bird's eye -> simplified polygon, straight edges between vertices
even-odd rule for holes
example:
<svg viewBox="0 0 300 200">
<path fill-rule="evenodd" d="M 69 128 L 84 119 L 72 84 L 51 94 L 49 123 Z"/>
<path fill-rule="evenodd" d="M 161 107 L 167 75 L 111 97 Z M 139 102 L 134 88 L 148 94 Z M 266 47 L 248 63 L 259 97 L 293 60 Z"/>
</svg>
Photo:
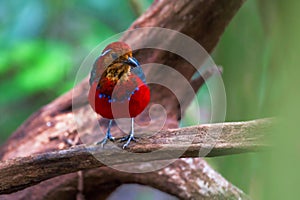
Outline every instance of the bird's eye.
<svg viewBox="0 0 300 200">
<path fill-rule="evenodd" d="M 111 55 L 114 60 L 118 58 L 118 55 L 116 53 L 112 53 Z"/>
</svg>

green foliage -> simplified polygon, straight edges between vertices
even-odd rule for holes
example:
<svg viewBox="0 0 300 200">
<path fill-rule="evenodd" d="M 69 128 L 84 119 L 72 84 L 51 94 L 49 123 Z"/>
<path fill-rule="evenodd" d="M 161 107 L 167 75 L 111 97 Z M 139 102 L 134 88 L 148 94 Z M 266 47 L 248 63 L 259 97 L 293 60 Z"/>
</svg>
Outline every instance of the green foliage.
<svg viewBox="0 0 300 200">
<path fill-rule="evenodd" d="M 105 1 L 90 0 L 86 1 L 63 1 L 53 0 L 45 1 L 29 0 L 25 2 L 7 1 L 0 1 L 0 44 L 2 48 L 0 50 L 0 89 L 1 93 L 0 104 L 0 112 L 6 115 L 0 118 L 1 133 L 0 138 L 0 143 L 6 138 L 17 128 L 19 124 L 40 107 L 66 91 L 73 87 L 74 82 L 75 72 L 78 68 L 86 55 L 97 45 L 102 41 L 119 32 L 124 31 L 137 16 L 133 9 L 133 5 L 128 1 L 119 0 Z M 151 1 L 147 0 L 138 1 L 140 9 L 144 10 L 149 6 Z"/>
<path fill-rule="evenodd" d="M 265 38 L 263 27 L 260 17 L 259 11 L 255 1 L 247 1 L 234 18 L 226 30 L 213 56 L 216 63 L 222 65 L 224 69 L 223 76 L 223 80 L 225 85 L 227 100 L 227 108 L 226 121 L 235 121 L 248 120 L 270 116 L 262 111 L 262 107 L 266 104 L 265 93 L 260 91 L 265 91 L 265 82 L 267 81 L 266 70 L 268 70 L 267 59 L 268 54 L 266 53 L 268 42 Z M 255 179 L 259 178 L 256 172 L 260 162 L 260 157 L 256 154 L 245 154 L 209 159 L 216 167 L 218 171 L 234 184 L 248 193 L 255 187 Z"/>
<path fill-rule="evenodd" d="M 299 172 L 300 165 L 299 158 L 299 115 L 300 111 L 299 106 L 300 98 L 299 87 L 300 83 L 299 78 L 300 71 L 299 64 L 300 59 L 299 54 L 300 50 L 299 39 L 300 32 L 299 13 L 300 2 L 295 0 L 284 2 L 276 0 L 273 7 L 277 14 L 270 13 L 269 22 L 273 25 L 270 29 L 270 36 L 273 42 L 273 53 L 271 57 L 272 69 L 272 83 L 270 89 L 270 103 L 267 107 L 267 110 L 275 110 L 279 113 L 278 122 L 273 129 L 272 143 L 274 147 L 272 152 L 268 152 L 268 159 L 264 161 L 264 173 L 265 191 L 262 198 L 267 199 L 299 199 L 299 193 L 298 185 L 300 177 Z"/>
<path fill-rule="evenodd" d="M 217 64 L 223 65 L 224 69 L 223 77 L 228 101 L 227 114 L 227 121 L 236 121 L 275 116 L 278 120 L 278 124 L 273 129 L 270 143 L 275 147 L 269 152 L 236 155 L 209 159 L 215 168 L 230 181 L 242 189 L 254 199 L 297 199 L 299 195 L 296 196 L 299 177 L 298 145 L 299 137 L 297 124 L 299 111 L 299 69 L 298 65 L 300 48 L 298 44 L 300 32 L 299 21 L 299 1 L 280 2 L 282 1 L 268 1 L 247 1 L 226 30 L 214 55 L 214 59 Z"/>
</svg>

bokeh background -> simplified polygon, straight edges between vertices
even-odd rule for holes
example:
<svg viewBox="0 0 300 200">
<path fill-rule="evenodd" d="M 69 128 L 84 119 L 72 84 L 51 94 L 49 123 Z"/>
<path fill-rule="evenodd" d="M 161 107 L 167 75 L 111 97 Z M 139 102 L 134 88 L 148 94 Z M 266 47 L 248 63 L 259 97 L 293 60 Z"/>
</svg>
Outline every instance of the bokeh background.
<svg viewBox="0 0 300 200">
<path fill-rule="evenodd" d="M 226 121 L 237 121 L 276 116 L 278 123 L 273 129 L 270 142 L 275 147 L 270 151 L 212 158 L 207 159 L 209 163 L 227 179 L 247 193 L 254 199 L 294 199 L 299 192 L 299 130 L 297 126 L 300 100 L 299 85 L 299 35 L 300 3 L 295 0 L 284 1 L 276 0 L 268 0 L 260 1 L 248 0 L 240 10 L 226 30 L 212 56 L 216 64 L 223 66 L 224 71 L 223 76 L 227 97 L 227 112 Z M 16 128 L 31 114 L 39 108 L 73 87 L 76 71 L 87 54 L 103 40 L 115 34 L 126 30 L 135 19 L 151 5 L 152 0 L 112 0 L 108 1 L 90 0 L 83 1 L 37 0 L 13 1 L 0 1 L 0 125 L 1 129 L 0 142 L 3 143 Z M 147 189 L 132 185 L 134 192 L 130 199 L 150 199 L 167 198 Z M 198 98 L 204 108 L 208 100 L 207 88 L 203 87 L 198 94 Z M 193 113 L 187 113 L 184 125 L 189 123 L 188 115 Z"/>
</svg>

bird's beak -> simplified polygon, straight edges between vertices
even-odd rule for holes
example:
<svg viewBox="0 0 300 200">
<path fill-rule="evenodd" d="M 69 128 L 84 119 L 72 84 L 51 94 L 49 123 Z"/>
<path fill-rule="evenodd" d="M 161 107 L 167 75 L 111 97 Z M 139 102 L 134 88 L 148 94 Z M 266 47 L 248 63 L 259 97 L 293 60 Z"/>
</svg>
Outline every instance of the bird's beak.
<svg viewBox="0 0 300 200">
<path fill-rule="evenodd" d="M 126 63 L 133 67 L 139 67 L 140 65 L 138 61 L 133 57 L 128 57 L 127 61 L 124 62 Z"/>
</svg>

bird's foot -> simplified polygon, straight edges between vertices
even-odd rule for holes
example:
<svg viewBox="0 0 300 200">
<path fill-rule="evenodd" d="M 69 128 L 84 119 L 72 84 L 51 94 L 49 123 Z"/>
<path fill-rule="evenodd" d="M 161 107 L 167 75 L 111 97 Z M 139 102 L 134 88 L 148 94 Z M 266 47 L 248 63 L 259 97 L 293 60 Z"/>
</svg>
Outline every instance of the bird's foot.
<svg viewBox="0 0 300 200">
<path fill-rule="evenodd" d="M 126 136 L 125 136 L 120 139 L 120 143 L 121 142 L 127 141 L 126 142 L 123 146 L 122 148 L 124 149 L 127 148 L 131 141 L 137 142 L 135 141 L 137 141 L 135 137 L 131 134 Z"/>
<path fill-rule="evenodd" d="M 113 142 L 115 141 L 115 138 L 110 135 L 106 135 L 104 139 L 96 143 L 96 145 L 102 145 L 103 148 L 104 146 L 107 142 L 109 140 Z"/>
</svg>

